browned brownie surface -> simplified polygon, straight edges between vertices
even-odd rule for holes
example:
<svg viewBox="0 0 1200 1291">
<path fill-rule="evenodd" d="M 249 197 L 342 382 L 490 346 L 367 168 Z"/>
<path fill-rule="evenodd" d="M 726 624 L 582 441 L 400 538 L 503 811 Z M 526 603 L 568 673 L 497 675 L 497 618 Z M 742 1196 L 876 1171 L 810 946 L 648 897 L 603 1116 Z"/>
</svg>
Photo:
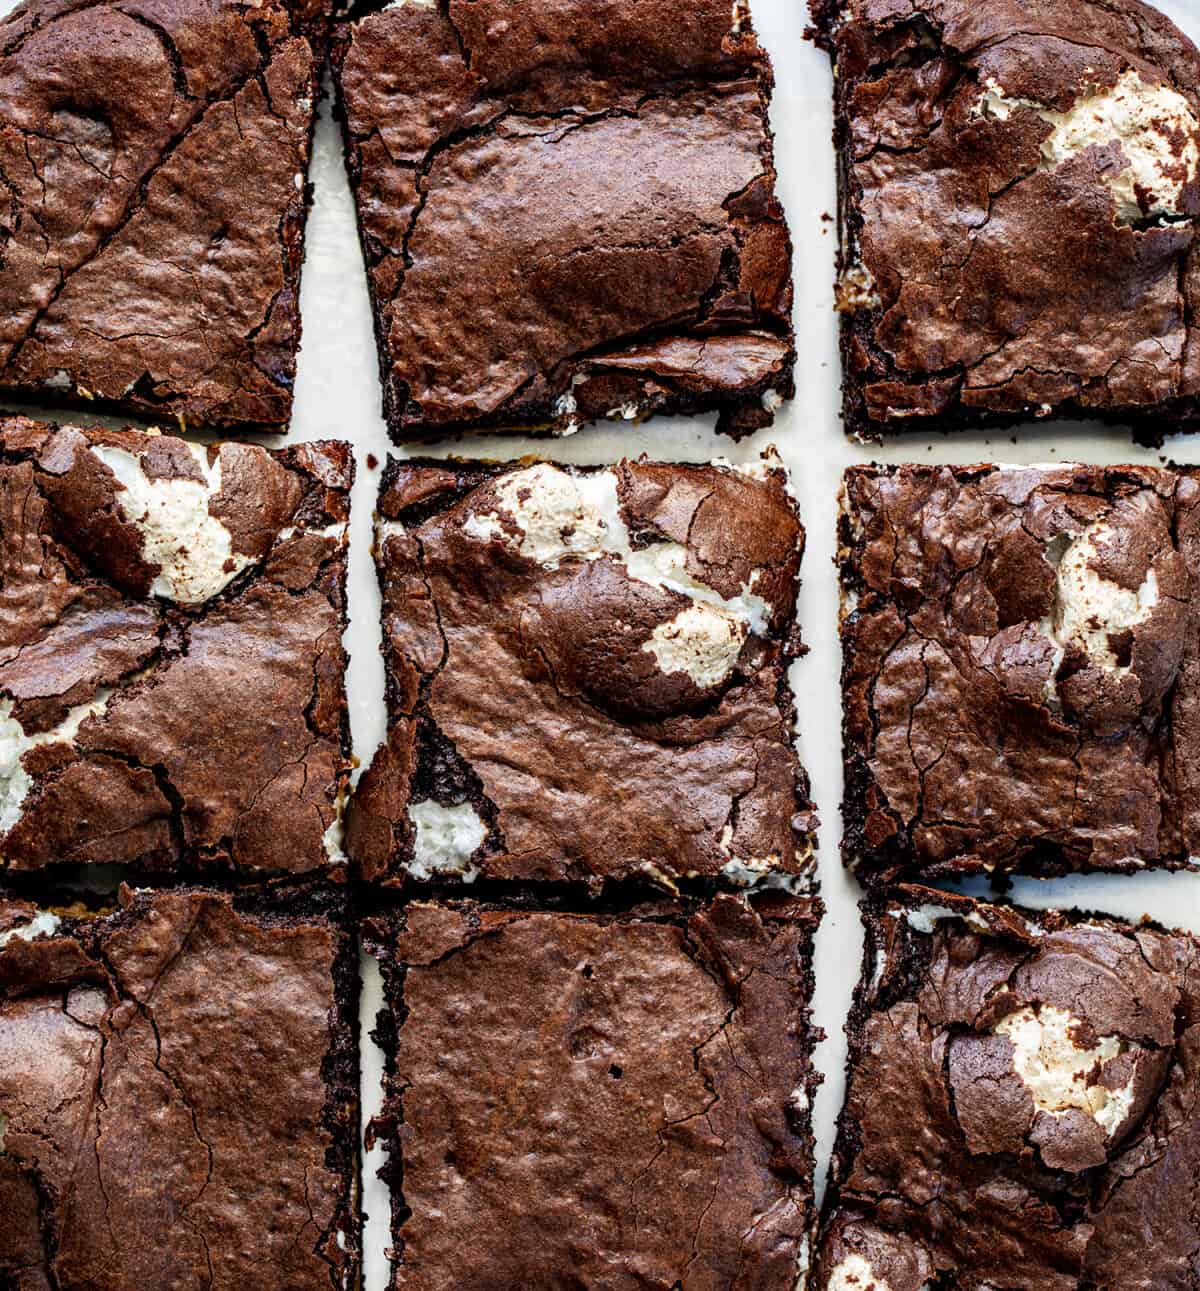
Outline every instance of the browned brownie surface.
<svg viewBox="0 0 1200 1291">
<path fill-rule="evenodd" d="M 682 7 L 659 0 L 632 5 L 615 0 L 562 0 L 532 5 L 513 0 L 451 0 L 446 4 L 392 4 L 346 23 L 335 48 L 335 70 L 375 314 L 389 428 L 398 440 L 515 424 L 567 431 L 595 418 L 719 409 L 721 428 L 739 434 L 769 423 L 778 398 L 792 393 L 790 244 L 775 190 L 767 108 L 772 73 L 742 3 L 708 0 Z"/>
<path fill-rule="evenodd" d="M 1200 337 L 1194 324 L 1200 285 L 1195 219 L 1200 212 L 1200 53 L 1163 15 L 1137 0 L 929 0 L 903 5 L 874 0 L 814 0 L 818 25 L 836 60 L 836 139 L 840 160 L 846 429 L 861 437 L 1057 415 L 1097 415 L 1134 424 L 1140 437 L 1156 441 L 1173 429 L 1197 427 Z"/>
<path fill-rule="evenodd" d="M 345 538 L 353 464 L 345 443 L 313 443 L 275 452 L 236 442 L 205 448 L 170 436 L 79 429 L 8 418 L 0 429 L 0 869 L 32 870 L 56 863 L 122 862 L 165 871 L 205 866 L 249 872 L 314 870 L 339 859 L 327 838 L 349 770 L 343 672 Z"/>
<path fill-rule="evenodd" d="M 101 401 L 144 416 L 207 427 L 254 423 L 287 428 L 300 329 L 298 291 L 307 195 L 305 180 L 326 34 L 320 0 L 271 0 L 247 6 L 230 0 L 28 0 L 0 23 L 0 162 L 4 199 L 0 227 L 0 389 L 42 403 Z"/>
<path fill-rule="evenodd" d="M 794 608 L 803 533 L 782 467 L 772 458 L 747 468 L 626 461 L 613 468 L 576 470 L 543 463 L 517 465 L 393 462 L 384 476 L 377 537 L 390 723 L 388 740 L 359 784 L 348 827 L 351 851 L 368 879 L 511 880 L 709 879 L 797 881 L 812 870 L 813 813 L 793 743 L 793 702 L 785 669 L 800 645 Z"/>
<path fill-rule="evenodd" d="M 913 467 L 853 469 L 846 474 L 841 552 L 845 604 L 842 629 L 847 775 L 845 853 L 864 879 L 979 871 L 1036 873 L 1181 865 L 1200 852 L 1196 795 L 1200 766 L 1198 600 L 1200 491 L 1194 471 L 1131 467 Z"/>
<path fill-rule="evenodd" d="M 1200 954 L 1192 936 L 1077 914 L 1020 912 L 918 887 L 868 900 L 865 972 L 851 1014 L 848 1082 L 811 1291 L 920 1291 L 931 1286 L 943 1291 L 1161 1291 L 1196 1287 L 1200 1274 L 1197 1192 L 1200 1175 L 1200 1124 L 1194 1114 L 1200 1083 Z"/>
<path fill-rule="evenodd" d="M 156 893 L 123 891 L 118 913 L 98 918 L 49 918 L 24 901 L 0 902 L 0 1284 L 31 1291 L 145 1291 L 152 1287 L 255 1288 L 259 1291 L 348 1291 L 357 1284 L 358 1250 L 355 1156 L 358 1081 L 356 956 L 336 896 L 319 889 L 287 899 L 179 889 Z"/>
<path fill-rule="evenodd" d="M 392 1285 L 422 1291 L 475 1287 L 674 1286 L 684 1289 L 793 1287 L 812 1213 L 811 1096 L 810 953 L 818 907 L 807 899 L 722 897 L 687 914 L 663 905 L 608 916 L 493 909 L 472 903 L 411 905 L 401 918 L 377 923 L 369 933 L 387 982 L 389 1067 L 384 1115 L 377 1128 L 390 1145 L 395 1260 Z"/>
</svg>

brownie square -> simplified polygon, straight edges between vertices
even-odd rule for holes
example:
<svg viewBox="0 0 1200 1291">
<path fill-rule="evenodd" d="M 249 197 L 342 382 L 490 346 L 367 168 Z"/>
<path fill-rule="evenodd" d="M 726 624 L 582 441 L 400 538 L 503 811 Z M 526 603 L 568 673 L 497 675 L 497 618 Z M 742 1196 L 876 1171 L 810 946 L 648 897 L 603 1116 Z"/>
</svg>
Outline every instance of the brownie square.
<svg viewBox="0 0 1200 1291">
<path fill-rule="evenodd" d="M 1133 426 L 1138 438 L 1159 443 L 1164 433 L 1200 428 L 1200 328 L 1200 258 L 1195 229 L 1200 206 L 1200 52 L 1170 21 L 1139 0 L 926 0 L 918 6 L 863 0 L 812 0 L 818 33 L 835 61 L 835 140 L 839 162 L 844 413 L 847 432 L 862 439 L 1063 416 L 1095 416 Z"/>
<path fill-rule="evenodd" d="M 357 960 L 340 899 L 324 888 L 280 899 L 193 889 L 121 894 L 120 910 L 101 917 L 62 917 L 14 899 L 0 900 L 0 1284 L 32 1291 L 43 1288 L 253 1287 L 257 1291 L 328 1291 L 356 1286 L 359 1257 L 356 1141 L 358 1132 Z"/>
<path fill-rule="evenodd" d="M 688 913 L 666 903 L 626 913 L 590 914 L 492 908 L 474 903 L 419 904 L 368 929 L 368 940 L 383 966 L 387 1005 L 379 1035 L 388 1050 L 384 1110 L 371 1131 L 386 1140 L 391 1156 L 382 1174 L 393 1186 L 393 1287 L 424 1291 L 471 1287 L 647 1286 L 693 1288 L 792 1287 L 804 1262 L 812 1217 L 811 1048 L 811 940 L 820 909 L 816 902 L 774 895 L 754 901 L 726 895 Z"/>
<path fill-rule="evenodd" d="M 382 588 L 389 733 L 359 785 L 347 821 L 348 848 L 367 880 L 472 882 L 477 878 L 535 881 L 650 879 L 668 887 L 692 878 L 798 885 L 811 873 L 815 820 L 793 742 L 794 706 L 786 666 L 801 649 L 794 610 L 804 534 L 777 457 L 744 467 L 626 461 L 610 468 L 573 468 L 539 461 L 520 464 L 391 461 L 384 471 L 375 553 Z"/>
<path fill-rule="evenodd" d="M 12 417 L 0 423 L 0 871 L 37 870 L 53 863 L 120 862 L 163 872 L 204 867 L 250 874 L 341 867 L 339 808 L 349 770 L 343 649 L 346 537 L 353 461 L 346 443 L 309 443 L 278 451 L 232 442 L 205 447 L 164 435 L 47 425 Z"/>
<path fill-rule="evenodd" d="M 767 112 L 773 74 L 753 32 L 745 0 L 700 0 L 684 6 L 653 0 L 630 5 L 619 0 L 452 0 L 383 6 L 339 26 L 333 63 L 375 318 L 387 424 L 396 442 L 515 426 L 566 434 L 599 417 L 640 419 L 653 413 L 718 412 L 718 428 L 738 436 L 770 423 L 779 401 L 793 394 L 790 242 L 778 201 Z"/>
<path fill-rule="evenodd" d="M 811 1291 L 1028 1288 L 1040 1291 L 1141 1291 L 1188 1286 L 1199 1274 L 1195 1203 L 1200 1126 L 1193 1112 L 1200 1089 L 1200 947 L 1190 935 L 1078 913 L 1031 913 L 923 888 L 908 888 L 867 899 L 865 965 L 849 1021 L 848 1091 L 840 1122 Z"/>
<path fill-rule="evenodd" d="M 845 476 L 841 524 L 842 622 L 846 800 L 845 857 L 865 881 L 976 872 L 1048 875 L 1070 871 L 1181 867 L 1200 854 L 1200 706 L 1198 478 L 1194 470 L 1077 466 L 1035 468 L 986 466 L 853 468 Z"/>
<path fill-rule="evenodd" d="M 97 403 L 180 425 L 226 427 L 247 423 L 287 429 L 300 333 L 298 301 L 311 136 L 328 33 L 323 0 L 137 0 L 133 3 L 28 0 L 3 19 L 0 58 L 0 169 L 5 194 L 0 226 L 0 392 L 40 403 Z"/>
</svg>

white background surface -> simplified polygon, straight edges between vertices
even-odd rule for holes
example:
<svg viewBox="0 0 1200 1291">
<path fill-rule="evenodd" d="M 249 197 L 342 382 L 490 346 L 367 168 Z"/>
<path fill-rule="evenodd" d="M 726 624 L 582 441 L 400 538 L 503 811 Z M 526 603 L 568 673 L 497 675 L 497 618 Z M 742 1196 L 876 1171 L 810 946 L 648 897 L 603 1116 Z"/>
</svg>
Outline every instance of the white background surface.
<svg viewBox="0 0 1200 1291">
<path fill-rule="evenodd" d="M 815 1105 L 820 1188 L 842 1094 L 843 1020 L 858 971 L 861 941 L 856 886 L 841 870 L 838 851 L 841 797 L 839 652 L 836 635 L 835 508 L 841 471 L 865 460 L 962 462 L 996 460 L 1022 463 L 1059 460 L 1159 462 L 1159 453 L 1136 448 L 1124 432 L 1057 424 L 990 437 L 961 435 L 932 442 L 916 437 L 869 450 L 844 440 L 840 423 L 836 316 L 832 307 L 836 225 L 820 217 L 836 212 L 831 141 L 831 80 L 827 58 L 802 39 L 807 19 L 805 0 L 752 0 L 756 28 L 774 63 L 778 83 L 772 112 L 780 187 L 796 249 L 797 400 L 781 409 L 773 428 L 737 445 L 713 433 L 711 419 L 654 419 L 639 427 L 600 425 L 560 442 L 488 437 L 420 451 L 505 458 L 535 451 L 568 462 L 604 463 L 643 452 L 666 459 L 702 460 L 720 455 L 746 462 L 773 441 L 792 472 L 808 536 L 800 605 L 801 624 L 811 651 L 792 671 L 799 712 L 799 745 L 821 816 L 820 875 L 827 914 L 817 941 L 815 1020 L 828 1034 L 816 1058 L 827 1079 Z M 292 439 L 341 438 L 353 441 L 359 468 L 351 537 L 349 694 L 355 753 L 366 764 L 384 734 L 383 679 L 379 651 L 378 596 L 370 555 L 372 509 L 380 472 L 367 469 L 368 452 L 382 463 L 390 450 L 380 412 L 380 392 L 365 280 L 337 131 L 324 102 L 311 174 L 315 187 L 301 295 L 304 329 Z M 1200 876 L 1147 876 L 1018 882 L 1014 896 L 1029 905 L 1076 904 L 1135 918 L 1143 914 L 1200 931 Z M 380 1291 L 386 1286 L 387 1198 L 374 1176 L 378 1152 L 364 1162 L 366 1289 Z M 364 1114 L 378 1104 L 379 1059 L 365 1036 L 380 1000 L 378 972 L 368 964 L 364 1008 Z M 1200 41 L 1200 0 L 1161 0 L 1160 7 Z M 1200 462 L 1200 437 L 1170 440 L 1162 453 L 1183 462 Z"/>
</svg>

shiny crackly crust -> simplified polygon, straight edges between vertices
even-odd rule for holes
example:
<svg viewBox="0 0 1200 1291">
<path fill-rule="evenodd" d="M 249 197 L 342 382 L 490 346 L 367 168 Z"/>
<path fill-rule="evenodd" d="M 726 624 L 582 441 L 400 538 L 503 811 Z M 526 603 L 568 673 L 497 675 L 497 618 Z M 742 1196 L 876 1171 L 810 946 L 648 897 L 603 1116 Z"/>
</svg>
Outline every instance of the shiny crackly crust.
<svg viewBox="0 0 1200 1291">
<path fill-rule="evenodd" d="M 908 7 L 869 0 L 812 0 L 818 36 L 837 62 L 835 142 L 838 150 L 843 320 L 844 415 L 847 432 L 868 441 L 889 434 L 1011 423 L 1035 416 L 1097 416 L 1133 426 L 1138 439 L 1157 444 L 1165 433 L 1196 428 L 1200 357 L 1192 325 L 1200 288 L 1200 265 L 1194 233 L 1200 190 L 1193 179 L 1180 196 L 1181 217 L 1116 228 L 1107 183 L 1118 160 L 1100 148 L 1057 167 L 1045 165 L 1038 150 L 1052 126 L 1019 108 L 1001 120 L 980 121 L 977 103 L 988 87 L 1062 111 L 1133 69 L 1150 85 L 1166 85 L 1200 114 L 1200 52 L 1167 18 L 1139 0 L 1002 0 L 981 7 L 966 0 L 926 0 Z"/>
<path fill-rule="evenodd" d="M 118 910 L 97 917 L 69 907 L 56 930 L 33 941 L 10 935 L 0 947 L 0 1095 L 5 1129 L 0 1181 L 5 1221 L 0 1232 L 0 1269 L 22 1286 L 99 1286 L 128 1291 L 169 1282 L 181 1285 L 248 1283 L 264 1291 L 347 1291 L 356 1285 L 360 1257 L 357 1172 L 358 1086 L 357 951 L 346 926 L 345 897 L 331 886 L 312 884 L 269 891 L 247 888 L 234 895 L 197 888 L 121 893 Z M 28 923 L 37 910 L 25 900 L 0 900 L 0 936 Z"/>
<path fill-rule="evenodd" d="M 231 556 L 246 565 L 225 587 L 201 602 L 185 605 L 149 592 L 159 566 L 145 561 L 141 529 L 121 510 L 125 489 L 92 449 L 115 450 L 157 482 L 197 479 L 197 462 L 188 445 L 175 437 L 47 425 L 14 417 L 0 423 L 0 528 L 5 575 L 0 610 L 0 683 L 11 718 L 36 743 L 22 755 L 25 793 L 0 842 L 0 870 L 29 871 L 60 863 L 120 862 L 164 872 L 205 868 L 251 872 L 310 871 L 342 863 L 326 840 L 350 771 L 343 649 L 346 534 L 353 463 L 347 445 L 328 441 L 274 451 L 229 442 L 207 453 L 224 468 L 220 490 L 209 498 L 208 511 L 230 536 Z M 78 720 L 93 700 L 100 711 Z"/>
<path fill-rule="evenodd" d="M 262 425 L 285 431 L 290 414 L 300 327 L 298 293 L 309 192 L 306 177 L 328 30 L 321 0 L 272 0 L 260 5 L 184 0 L 82 3 L 77 0 L 29 0 L 5 19 L 0 35 L 0 98 L 5 104 L 0 151 L 5 198 L 4 271 L 0 278 L 0 391 L 42 404 L 100 405 L 189 426 Z"/>
<path fill-rule="evenodd" d="M 1195 797 L 1200 731 L 1197 727 L 1197 486 L 1194 472 L 1133 467 L 980 467 L 853 467 L 845 476 L 840 544 L 846 792 L 844 856 L 865 881 L 986 871 L 1051 874 L 1074 870 L 1183 866 L 1198 850 Z M 1093 556 L 1107 578 L 1134 589 L 1154 570 L 1158 605 L 1114 645 L 1127 652 L 1109 668 L 1092 667 L 1087 657 L 1057 649 L 1048 622 L 1064 605 L 1055 572 L 1065 544 L 1100 521 L 1113 524 L 1113 550 Z"/>
<path fill-rule="evenodd" d="M 515 0 L 451 0 L 449 4 L 389 6 L 339 26 L 334 46 L 334 71 L 374 310 L 388 428 L 397 442 L 511 426 L 561 432 L 601 417 L 719 411 L 719 428 L 739 436 L 770 423 L 775 403 L 793 393 L 790 242 L 775 190 L 768 108 L 772 80 L 769 61 L 755 39 L 746 5 L 714 0 L 691 4 L 555 1 L 531 7 Z"/>
<path fill-rule="evenodd" d="M 766 1288 L 793 1284 L 811 1223 L 813 1150 L 809 1106 L 818 1078 L 811 1066 L 811 940 L 821 909 L 815 900 L 721 897 L 708 904 L 658 904 L 592 914 L 464 902 L 410 905 L 403 914 L 368 922 L 367 941 L 383 968 L 388 1007 L 377 1035 L 388 1053 L 384 1108 L 371 1133 L 386 1141 L 391 1157 L 382 1174 L 393 1187 L 393 1287 L 446 1288 L 489 1281 L 516 1286 L 621 1280 Z M 467 1223 L 476 1234 L 470 1243 L 458 1239 Z"/>
<path fill-rule="evenodd" d="M 786 664 L 801 648 L 794 602 L 804 535 L 778 462 L 754 477 L 724 466 L 660 464 L 639 460 L 616 467 L 626 523 L 638 540 L 685 542 L 691 572 L 729 596 L 749 579 L 776 608 L 763 636 L 751 634 L 726 680 L 705 692 L 655 671 L 642 645 L 655 625 L 677 614 L 685 598 L 632 581 L 620 559 L 566 559 L 550 569 L 511 550 L 502 538 L 479 542 L 469 531 L 497 505 L 495 490 L 523 464 L 391 462 L 382 486 L 377 560 L 382 590 L 390 735 L 359 783 L 347 816 L 347 847 L 365 878 L 403 884 L 415 848 L 408 806 L 420 800 L 472 804 L 489 831 L 472 863 L 485 878 L 528 881 L 652 879 L 661 883 L 714 878 L 736 857 L 763 858 L 761 868 L 795 876 L 811 876 L 816 820 L 792 741 L 793 704 Z"/>
<path fill-rule="evenodd" d="M 810 1288 L 814 1291 L 845 1287 L 847 1274 L 879 1279 L 895 1291 L 918 1291 L 927 1284 L 956 1291 L 1015 1285 L 1033 1291 L 1144 1291 L 1170 1285 L 1193 1286 L 1200 1271 L 1193 1218 L 1200 1141 L 1194 1117 L 1200 969 L 1196 941 L 1187 935 L 1076 912 L 1035 913 L 918 886 L 870 895 L 862 910 L 868 938 L 849 1023 L 848 1091 L 840 1121 Z M 1073 1161 L 1086 1122 L 1035 1115 L 1013 1069 L 1012 1050 L 994 1035 L 998 1019 L 1029 1005 L 1067 1010 L 1081 1022 L 1074 1043 L 1091 1046 L 1099 1035 L 1116 1036 L 1123 1050 L 1121 1078 L 1135 1074 L 1130 1113 L 1106 1144 Z"/>
</svg>

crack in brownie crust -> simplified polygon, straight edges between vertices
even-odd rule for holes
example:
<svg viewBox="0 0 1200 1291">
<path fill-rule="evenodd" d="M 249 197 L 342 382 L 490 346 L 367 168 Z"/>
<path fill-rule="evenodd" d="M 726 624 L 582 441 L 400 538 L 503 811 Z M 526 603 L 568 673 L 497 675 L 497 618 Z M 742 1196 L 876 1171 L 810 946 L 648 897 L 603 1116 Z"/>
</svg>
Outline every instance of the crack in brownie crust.
<svg viewBox="0 0 1200 1291">
<path fill-rule="evenodd" d="M 278 0 L 248 7 L 225 0 L 126 0 L 120 4 L 30 0 L 0 25 L 0 390 L 38 402 L 95 400 L 152 418 L 166 417 L 185 425 L 222 427 L 248 423 L 287 429 L 300 333 L 298 290 L 307 200 L 306 174 L 328 24 L 318 2 Z"/>
<path fill-rule="evenodd" d="M 389 1011 L 381 1016 L 381 1036 L 389 1050 L 384 1113 L 372 1130 L 389 1144 L 395 1253 L 392 1287 L 424 1291 L 480 1286 L 792 1287 L 812 1217 L 811 1046 L 818 1037 L 809 1025 L 811 942 L 820 906 L 806 899 L 720 897 L 688 914 L 663 904 L 618 915 L 495 909 L 473 903 L 413 904 L 401 916 L 368 924 L 368 938 L 383 967 Z"/>
<path fill-rule="evenodd" d="M 801 649 L 794 610 L 803 533 L 777 457 L 750 467 L 666 465 L 639 460 L 601 469 L 392 461 L 383 479 L 376 551 L 382 589 L 390 735 L 357 788 L 347 821 L 348 847 L 365 879 L 397 883 L 412 879 L 609 880 L 648 878 L 669 886 L 682 878 L 797 884 L 811 873 L 815 820 L 793 744 L 794 705 L 785 670 Z"/>
<path fill-rule="evenodd" d="M 346 530 L 353 462 L 344 443 L 311 443 L 276 452 L 233 442 L 206 449 L 169 436 L 48 425 L 9 418 L 0 425 L 0 869 L 32 870 L 60 862 L 120 862 L 163 871 L 202 866 L 250 871 L 307 871 L 342 862 L 335 826 L 349 767 L 343 649 Z"/>
<path fill-rule="evenodd" d="M 98 918 L 57 918 L 21 901 L 0 901 L 0 1276 L 13 1287 L 137 1291 L 159 1286 L 344 1291 L 358 1284 L 356 1142 L 358 1130 L 357 958 L 340 896 L 317 887 L 288 894 L 243 893 L 237 897 L 196 889 L 121 894 L 121 910 Z"/>
<path fill-rule="evenodd" d="M 1195 1287 L 1200 1273 L 1200 1127 L 1195 1118 L 1200 1050 L 1200 954 L 1192 936 L 1080 914 L 1022 912 L 924 888 L 909 888 L 867 900 L 864 971 L 849 1021 L 848 1087 L 823 1216 L 812 1291 L 992 1291 L 1145 1291 Z"/>
<path fill-rule="evenodd" d="M 334 66 L 375 315 L 388 426 L 397 442 L 468 430 L 523 426 L 568 433 L 590 419 L 718 409 L 720 430 L 742 435 L 769 423 L 779 399 L 793 394 L 790 245 L 775 187 L 767 109 L 772 75 L 742 6 L 714 0 L 688 5 L 560 0 L 531 6 L 512 0 L 444 0 L 388 6 L 343 25 L 335 41 Z"/>
<path fill-rule="evenodd" d="M 835 139 L 839 155 L 842 244 L 841 298 L 846 431 L 861 438 L 1057 415 L 1095 415 L 1133 425 L 1139 438 L 1159 443 L 1163 434 L 1199 426 L 1200 354 L 1195 319 L 1200 297 L 1200 261 L 1194 224 L 1200 209 L 1200 53 L 1165 17 L 1135 0 L 918 0 L 900 5 L 873 0 L 813 0 L 820 38 L 837 62 Z"/>
<path fill-rule="evenodd" d="M 1200 646 L 1196 580 L 1200 570 L 1200 485 L 1194 472 L 1132 467 L 852 468 L 845 477 L 841 530 L 843 679 L 847 792 L 844 855 L 865 881 L 980 871 L 1051 874 L 1074 870 L 1185 866 L 1200 850 L 1196 795 L 1200 773 Z"/>
</svg>

